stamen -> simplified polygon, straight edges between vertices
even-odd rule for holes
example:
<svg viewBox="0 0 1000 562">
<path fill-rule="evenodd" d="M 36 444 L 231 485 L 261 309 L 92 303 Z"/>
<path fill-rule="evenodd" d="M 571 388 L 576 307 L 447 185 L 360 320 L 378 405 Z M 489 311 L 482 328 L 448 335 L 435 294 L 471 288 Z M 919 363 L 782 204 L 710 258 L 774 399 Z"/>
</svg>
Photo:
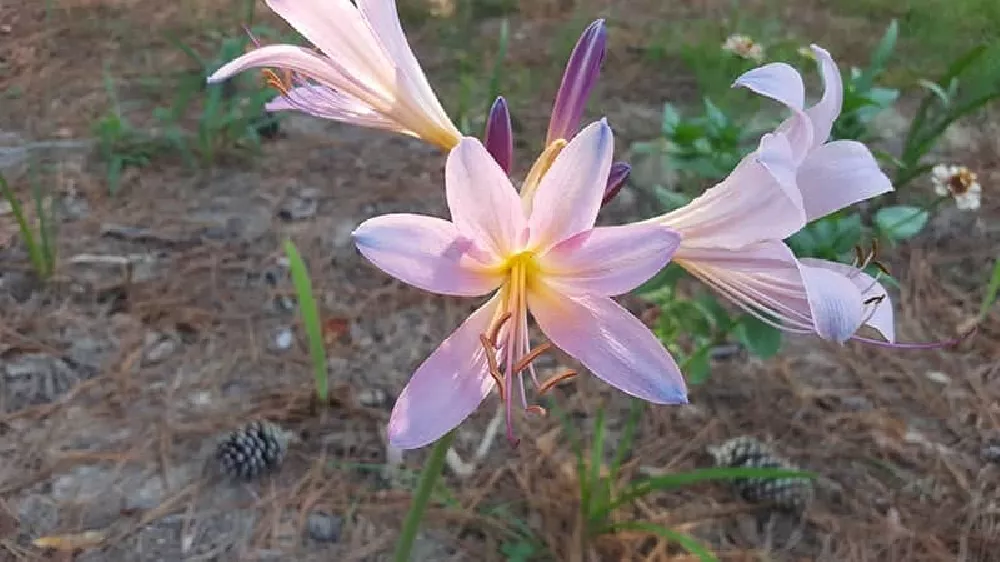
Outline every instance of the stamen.
<svg viewBox="0 0 1000 562">
<path fill-rule="evenodd" d="M 876 304 L 881 304 L 886 296 L 887 295 L 884 294 L 866 299 L 863 303 L 865 305 Z"/>
<path fill-rule="evenodd" d="M 500 330 L 504 325 L 512 316 L 512 312 L 507 312 L 497 319 L 494 323 L 489 332 L 488 340 L 494 348 L 498 348 L 497 341 L 498 335 Z"/>
<path fill-rule="evenodd" d="M 855 258 L 852 263 L 852 267 L 857 268 L 864 260 L 864 254 L 862 248 L 858 245 L 854 246 Z"/>
<path fill-rule="evenodd" d="M 525 369 L 537 358 L 552 348 L 552 344 L 547 342 L 536 347 L 518 361 L 512 369 L 512 373 L 519 373 Z"/>
<path fill-rule="evenodd" d="M 279 91 L 284 96 L 288 96 L 291 86 L 291 77 L 290 72 L 285 76 L 288 78 L 288 82 L 283 82 L 281 78 L 271 69 L 263 69 L 262 73 L 265 79 L 265 84 Z"/>
<path fill-rule="evenodd" d="M 539 387 L 538 390 L 539 395 L 543 395 L 556 385 L 564 381 L 577 375 L 577 373 L 571 369 L 558 375 L 555 375 L 548 380 Z"/>
<path fill-rule="evenodd" d="M 485 334 L 480 334 L 480 340 L 484 348 L 488 365 L 488 372 L 495 382 L 501 402 L 506 402 L 506 394 L 503 379 L 500 373 L 496 357 L 494 353 L 496 349 L 495 342 L 491 342 Z"/>
<path fill-rule="evenodd" d="M 547 410 L 541 406 L 536 404 L 534 404 L 527 407 L 526 411 L 530 413 L 535 414 L 541 417 L 547 417 Z"/>
<path fill-rule="evenodd" d="M 892 276 L 887 266 L 877 260 L 872 260 L 871 263 L 873 265 L 882 273 L 887 276 Z"/>
</svg>

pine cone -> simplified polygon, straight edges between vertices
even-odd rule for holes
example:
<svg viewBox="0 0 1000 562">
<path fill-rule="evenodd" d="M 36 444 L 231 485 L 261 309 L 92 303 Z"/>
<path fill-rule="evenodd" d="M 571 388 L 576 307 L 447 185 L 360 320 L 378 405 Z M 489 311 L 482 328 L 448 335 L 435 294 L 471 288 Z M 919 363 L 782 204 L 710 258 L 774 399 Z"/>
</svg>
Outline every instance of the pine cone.
<svg viewBox="0 0 1000 562">
<path fill-rule="evenodd" d="M 798 512 L 803 510 L 811 500 L 813 495 L 812 480 L 805 478 L 743 478 L 732 481 L 734 487 L 741 497 L 752 503 L 766 503 L 783 510 Z M 767 445 L 750 437 L 743 436 L 731 439 L 717 447 L 709 447 L 709 452 L 714 458 L 717 466 L 735 468 L 774 468 L 788 470 L 799 470 L 796 466 L 775 454 Z"/>
<path fill-rule="evenodd" d="M 229 434 L 218 444 L 216 455 L 223 472 L 232 477 L 250 480 L 277 468 L 283 460 L 289 436 L 278 426 L 266 421 L 252 421 L 241 428 Z"/>
</svg>

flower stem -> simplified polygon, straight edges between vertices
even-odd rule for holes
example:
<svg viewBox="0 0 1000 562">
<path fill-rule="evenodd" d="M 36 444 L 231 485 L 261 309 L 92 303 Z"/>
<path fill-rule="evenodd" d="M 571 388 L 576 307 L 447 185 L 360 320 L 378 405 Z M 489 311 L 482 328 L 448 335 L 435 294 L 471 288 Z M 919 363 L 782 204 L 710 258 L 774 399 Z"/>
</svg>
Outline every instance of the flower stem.
<svg viewBox="0 0 1000 562">
<path fill-rule="evenodd" d="M 405 519 L 402 530 L 393 557 L 393 562 L 409 562 L 412 548 L 414 542 L 435 485 L 443 470 L 446 454 L 450 447 L 454 437 L 455 432 L 451 431 L 436 442 L 423 470 L 410 507 Z"/>
</svg>

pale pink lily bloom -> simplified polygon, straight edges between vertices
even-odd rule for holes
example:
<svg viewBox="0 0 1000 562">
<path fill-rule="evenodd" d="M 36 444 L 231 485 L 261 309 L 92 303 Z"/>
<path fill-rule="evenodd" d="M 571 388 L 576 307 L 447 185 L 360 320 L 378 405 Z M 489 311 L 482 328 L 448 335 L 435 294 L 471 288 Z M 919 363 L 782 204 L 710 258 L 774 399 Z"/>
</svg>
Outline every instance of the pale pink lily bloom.
<svg viewBox="0 0 1000 562">
<path fill-rule="evenodd" d="M 288 78 L 280 79 L 276 73 L 269 72 L 271 84 L 280 90 L 281 95 L 267 105 L 269 111 L 296 110 L 322 118 L 410 135 L 447 150 L 455 146 L 461 135 L 442 107 L 412 51 L 402 30 L 394 0 L 357 0 L 355 7 L 349 0 L 267 0 L 268 5 L 317 48 L 320 52 L 291 45 L 274 45 L 259 47 L 226 64 L 208 78 L 210 82 L 218 82 L 251 68 L 277 68 L 288 73 Z"/>
<path fill-rule="evenodd" d="M 827 88 L 820 102 L 803 110 L 805 94 L 801 75 L 784 63 L 771 63 L 742 75 L 736 84 L 786 103 L 794 112 L 773 134 L 764 135 L 758 149 L 746 157 L 727 178 L 684 207 L 653 221 L 672 227 L 682 234 L 682 243 L 672 260 L 759 319 L 788 331 L 814 334 L 838 342 L 855 339 L 882 344 L 855 334 L 863 324 L 876 329 L 889 342 L 894 342 L 892 303 L 878 280 L 861 271 L 862 262 L 855 266 L 814 259 L 798 259 L 783 240 L 805 226 L 807 222 L 861 201 L 892 190 L 891 184 L 865 145 L 852 141 L 826 141 L 841 109 L 842 85 L 838 69 L 826 51 L 813 46 Z"/>
<path fill-rule="evenodd" d="M 435 441 L 466 418 L 498 384 L 500 397 L 506 402 L 508 435 L 512 438 L 511 406 L 517 398 L 527 407 L 522 372 L 530 369 L 528 312 L 548 339 L 603 380 L 629 394 L 656 403 L 686 403 L 686 387 L 677 365 L 657 338 L 640 321 L 610 298 L 633 289 L 665 266 L 679 243 L 679 236 L 669 228 L 655 224 L 594 227 L 610 170 L 613 142 L 611 130 L 604 121 L 589 125 L 562 149 L 540 179 L 529 211 L 507 176 L 478 140 L 464 137 L 447 158 L 445 173 L 447 201 L 452 220 L 396 213 L 367 220 L 352 234 L 361 253 L 383 271 L 419 288 L 444 295 L 481 296 L 497 291 L 420 365 L 395 404 L 387 430 L 392 446 L 404 449 L 418 448 Z"/>
</svg>

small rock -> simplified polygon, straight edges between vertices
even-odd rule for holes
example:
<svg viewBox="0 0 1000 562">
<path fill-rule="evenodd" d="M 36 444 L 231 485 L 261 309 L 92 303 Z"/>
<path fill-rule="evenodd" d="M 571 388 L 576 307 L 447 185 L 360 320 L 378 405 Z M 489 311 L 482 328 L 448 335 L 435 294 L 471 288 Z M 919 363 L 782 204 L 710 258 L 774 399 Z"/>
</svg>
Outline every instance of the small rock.
<svg viewBox="0 0 1000 562">
<path fill-rule="evenodd" d="M 984 447 L 981 451 L 981 456 L 984 461 L 1000 464 L 1000 444 L 995 443 Z"/>
<path fill-rule="evenodd" d="M 271 345 L 272 349 L 276 351 L 285 351 L 291 348 L 294 341 L 294 336 L 291 328 L 286 327 L 282 327 L 275 332 L 272 338 Z"/>
<path fill-rule="evenodd" d="M 359 404 L 364 407 L 378 408 L 385 407 L 392 401 L 391 396 L 383 389 L 376 387 L 361 390 L 357 395 L 357 399 Z"/>
<path fill-rule="evenodd" d="M 78 220 L 86 218 L 89 214 L 90 210 L 89 204 L 86 199 L 71 195 L 66 195 L 60 201 L 58 214 L 61 219 L 66 220 Z"/>
<path fill-rule="evenodd" d="M 288 198 L 283 202 L 277 216 L 287 221 L 295 221 L 308 219 L 312 217 L 316 214 L 318 207 L 318 202 L 319 190 L 313 189 L 303 189 L 299 193 Z"/>
<path fill-rule="evenodd" d="M 144 365 L 153 365 L 162 362 L 177 349 L 178 343 L 176 339 L 169 336 L 158 334 L 148 334 L 146 340 L 146 344 L 144 356 Z"/>
<path fill-rule="evenodd" d="M 343 518 L 318 511 L 314 511 L 309 514 L 307 521 L 307 530 L 308 536 L 314 540 L 321 542 L 336 542 L 340 540 L 342 533 L 344 523 Z"/>
<path fill-rule="evenodd" d="M 18 508 L 18 518 L 24 530 L 32 535 L 44 535 L 52 532 L 58 527 L 59 521 L 58 507 L 52 500 L 42 495 L 32 494 L 22 500 Z"/>
<path fill-rule="evenodd" d="M 926 373 L 925 377 L 934 382 L 944 385 L 951 383 L 951 378 L 947 374 L 940 372 L 936 371 L 932 371 Z"/>
</svg>

